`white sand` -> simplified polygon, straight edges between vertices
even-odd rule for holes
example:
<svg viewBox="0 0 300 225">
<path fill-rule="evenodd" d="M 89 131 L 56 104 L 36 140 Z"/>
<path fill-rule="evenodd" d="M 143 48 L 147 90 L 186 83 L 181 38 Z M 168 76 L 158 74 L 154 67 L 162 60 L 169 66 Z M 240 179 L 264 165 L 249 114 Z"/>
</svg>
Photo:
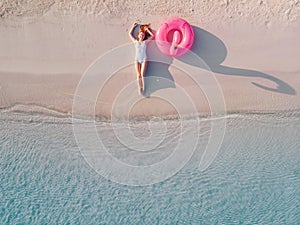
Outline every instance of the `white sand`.
<svg viewBox="0 0 300 225">
<path fill-rule="evenodd" d="M 77 1 L 31 0 L 24 3 L 13 1 L 0 1 L 0 107 L 12 110 L 40 111 L 45 108 L 52 110 L 71 113 L 75 91 L 84 72 L 99 56 L 129 42 L 128 31 L 133 21 L 150 22 L 155 30 L 164 19 L 173 16 L 183 17 L 193 25 L 196 37 L 192 50 L 206 62 L 218 80 L 223 93 L 227 111 L 253 111 L 296 110 L 300 108 L 299 94 L 300 90 L 300 46 L 299 42 L 300 30 L 300 2 L 272 0 L 264 1 L 203 1 L 192 1 L 188 3 L 176 0 L 167 2 L 157 0 L 143 1 L 115 1 L 111 0 L 101 1 Z M 133 64 L 120 70 L 107 82 L 98 99 L 95 113 L 103 115 L 110 114 L 112 106 L 118 93 L 127 84 L 136 80 Z M 204 95 L 187 74 L 174 68 L 172 64 L 164 68 L 151 67 L 162 73 L 160 76 L 170 78 L 188 92 L 200 113 L 209 111 L 208 103 Z M 143 98 L 131 111 L 131 115 L 150 115 L 175 114 L 174 108 L 168 103 L 150 95 L 150 98 Z M 152 95 L 167 92 L 171 87 L 176 93 L 176 86 L 152 84 Z M 134 59 L 134 55 L 129 52 L 128 56 Z M 114 60 L 123 61 L 122 56 Z M 149 65 L 148 73 L 153 73 Z M 186 60 L 187 65 L 194 63 Z M 138 95 L 136 90 L 132 95 Z"/>
</svg>

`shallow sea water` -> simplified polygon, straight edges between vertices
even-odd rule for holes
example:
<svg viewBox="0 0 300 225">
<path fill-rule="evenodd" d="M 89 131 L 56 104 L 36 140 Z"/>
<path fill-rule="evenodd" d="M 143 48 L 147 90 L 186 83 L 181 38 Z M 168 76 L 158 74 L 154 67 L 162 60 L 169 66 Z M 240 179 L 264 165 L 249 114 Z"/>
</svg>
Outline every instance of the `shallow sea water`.
<svg viewBox="0 0 300 225">
<path fill-rule="evenodd" d="M 109 181 L 94 171 L 85 160 L 80 151 L 75 140 L 72 127 L 72 120 L 66 116 L 55 116 L 1 111 L 0 117 L 0 224 L 299 224 L 300 217 L 300 112 L 250 113 L 237 113 L 228 116 L 225 136 L 219 154 L 205 172 L 198 169 L 199 161 L 202 151 L 201 140 L 190 161 L 177 174 L 162 182 L 146 186 L 128 186 Z M 97 129 L 106 144 L 116 156 L 130 161 L 130 156 L 120 148 L 112 136 L 106 122 L 98 121 Z M 178 136 L 176 129 L 178 122 L 174 119 L 167 122 L 169 128 L 175 128 L 167 132 L 166 143 L 175 144 Z M 147 134 L 147 129 L 143 121 L 134 121 L 133 132 Z M 162 154 L 163 158 L 172 151 L 172 144 L 170 148 Z M 150 159 L 157 159 L 154 155 Z M 146 163 L 153 163 L 149 159 Z"/>
</svg>

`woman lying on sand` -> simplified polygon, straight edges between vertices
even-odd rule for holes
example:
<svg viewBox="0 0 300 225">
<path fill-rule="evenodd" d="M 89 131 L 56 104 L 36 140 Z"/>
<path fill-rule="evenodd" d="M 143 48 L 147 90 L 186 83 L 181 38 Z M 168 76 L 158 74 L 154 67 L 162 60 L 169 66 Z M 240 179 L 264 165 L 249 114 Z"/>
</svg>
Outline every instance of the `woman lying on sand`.
<svg viewBox="0 0 300 225">
<path fill-rule="evenodd" d="M 139 88 L 139 94 L 143 94 L 145 86 L 144 81 L 144 77 L 147 67 L 147 57 L 146 52 L 147 44 L 146 39 L 146 35 L 150 35 L 150 36 L 147 40 L 152 40 L 150 39 L 154 36 L 150 28 L 150 24 L 142 25 L 141 25 L 139 30 L 138 32 L 138 36 L 136 39 L 133 35 L 133 32 L 138 23 L 135 22 L 132 27 L 129 33 L 129 35 L 133 41 L 135 45 L 136 51 L 136 55 L 135 62 L 137 74 L 137 80 Z"/>
</svg>

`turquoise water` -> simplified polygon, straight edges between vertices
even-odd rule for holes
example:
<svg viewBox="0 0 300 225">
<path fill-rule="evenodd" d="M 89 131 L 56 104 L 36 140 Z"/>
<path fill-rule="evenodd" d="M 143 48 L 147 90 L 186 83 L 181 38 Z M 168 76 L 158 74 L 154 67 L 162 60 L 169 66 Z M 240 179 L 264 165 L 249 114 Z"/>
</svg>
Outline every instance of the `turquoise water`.
<svg viewBox="0 0 300 225">
<path fill-rule="evenodd" d="M 201 172 L 198 168 L 201 150 L 201 142 L 189 163 L 174 176 L 163 182 L 148 186 L 136 187 L 126 186 L 109 181 L 99 175 L 89 166 L 80 153 L 73 135 L 71 119 L 66 117 L 8 112 L 3 111 L 0 115 L 0 224 L 192 224 L 300 224 L 300 116 L 299 112 L 270 113 L 266 114 L 252 113 L 238 113 L 227 117 L 227 128 L 224 140 L 217 157 L 207 170 Z M 106 122 L 99 122 L 98 129 L 113 151 L 117 149 L 109 134 L 105 137 Z M 135 132 L 139 132 L 139 125 L 142 121 L 136 121 Z M 170 126 L 177 123 L 175 119 L 168 122 Z M 175 133 L 170 133 L 170 139 Z"/>
</svg>

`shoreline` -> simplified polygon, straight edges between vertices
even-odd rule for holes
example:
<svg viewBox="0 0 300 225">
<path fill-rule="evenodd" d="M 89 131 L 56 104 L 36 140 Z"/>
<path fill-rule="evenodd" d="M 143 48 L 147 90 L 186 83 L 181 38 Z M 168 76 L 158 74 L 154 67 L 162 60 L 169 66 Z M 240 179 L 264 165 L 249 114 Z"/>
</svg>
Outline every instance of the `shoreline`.
<svg viewBox="0 0 300 225">
<path fill-rule="evenodd" d="M 116 117 L 114 122 L 131 121 L 141 122 L 149 120 L 158 117 L 164 120 L 178 120 L 179 118 L 188 120 L 193 118 L 206 119 L 216 119 L 225 117 L 227 118 L 239 116 L 276 116 L 280 116 L 280 118 L 284 115 L 286 116 L 282 118 L 288 118 L 292 116 L 300 117 L 300 108 L 297 109 L 275 110 L 248 111 L 244 110 L 236 111 L 227 111 L 223 114 L 218 114 L 212 115 L 208 113 L 186 114 L 179 116 L 176 114 L 154 115 L 142 115 L 126 117 Z M 42 117 L 62 119 L 89 121 L 109 123 L 112 122 L 111 115 L 77 115 L 54 110 L 46 107 L 31 104 L 29 105 L 16 104 L 15 106 L 4 108 L 0 108 L 0 112 L 2 116 L 14 116 L 12 115 L 30 117 L 30 121 L 31 120 L 36 117 L 38 118 Z"/>
</svg>

